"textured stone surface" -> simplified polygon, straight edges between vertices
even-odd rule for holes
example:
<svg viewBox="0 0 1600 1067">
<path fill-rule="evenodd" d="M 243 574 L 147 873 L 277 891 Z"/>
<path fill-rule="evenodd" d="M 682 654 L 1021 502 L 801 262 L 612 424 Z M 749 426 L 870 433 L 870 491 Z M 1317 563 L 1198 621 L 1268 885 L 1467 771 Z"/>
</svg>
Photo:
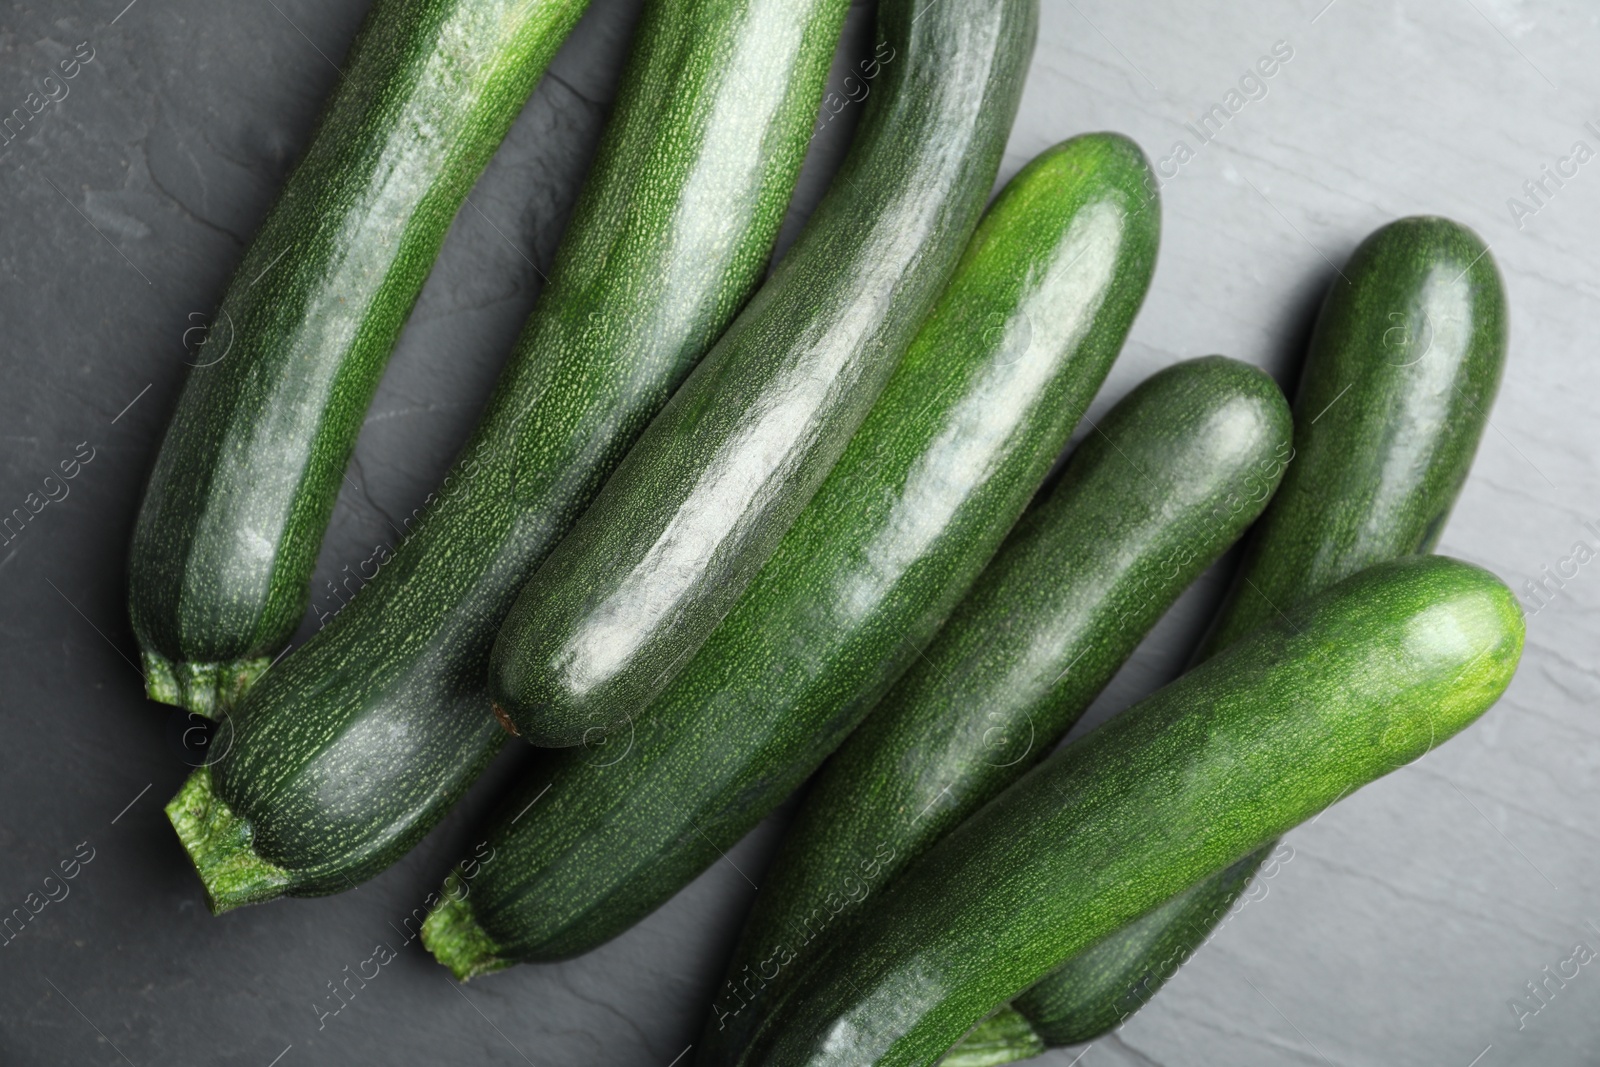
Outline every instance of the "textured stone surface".
<svg viewBox="0 0 1600 1067">
<path fill-rule="evenodd" d="M 307 134 L 365 7 L 359 2 L 144 0 L 55 6 L 28 1 L 0 10 L 0 114 L 10 113 L 84 40 L 94 58 L 0 155 L 0 510 L 21 505 L 59 461 L 94 451 L 69 490 L 0 551 L 0 858 L 0 911 L 23 906 L 62 861 L 79 860 L 78 876 L 0 951 L 0 1059 L 9 1064 L 671 1064 L 696 1037 L 720 967 L 782 822 L 775 817 L 646 923 L 593 954 L 561 965 L 520 968 L 459 988 L 395 928 L 470 845 L 472 820 L 530 755 L 512 750 L 415 854 L 373 882 L 333 899 L 283 901 L 213 919 L 160 809 L 182 779 L 178 717 L 142 700 L 123 604 L 123 559 L 138 494 L 183 373 L 185 331 L 204 321 Z M 1164 253 L 1145 312 L 1091 419 L 1150 372 L 1177 359 L 1217 350 L 1259 363 L 1291 384 L 1320 294 L 1355 243 L 1390 217 L 1447 213 L 1480 229 L 1507 275 L 1513 317 L 1510 367 L 1473 475 L 1440 548 L 1521 582 L 1563 559 L 1600 514 L 1589 334 L 1599 311 L 1600 162 L 1593 162 L 1517 220 L 1506 202 L 1581 141 L 1600 152 L 1596 17 L 1578 3 L 1549 0 L 1121 5 L 1102 0 L 1044 0 L 1040 45 L 1003 178 L 1048 144 L 1085 129 L 1123 130 L 1161 161 L 1182 138 L 1194 153 L 1165 185 Z M 1525 665 L 1504 701 L 1466 735 L 1290 835 L 1293 857 L 1138 1018 L 1082 1055 L 1097 1064 L 1585 1064 L 1600 1032 L 1600 969 L 1584 967 L 1521 1024 L 1508 1002 L 1571 957 L 1576 940 L 1600 948 L 1591 888 L 1600 882 L 1600 749 L 1592 723 L 1600 583 L 1591 564 L 1531 620 Z M 638 0 L 597 0 L 460 215 L 376 399 L 319 565 L 316 588 L 358 564 L 428 492 L 471 425 L 539 285 L 602 122 Z M 1178 606 L 1098 704 L 1092 722 L 1124 706 L 1174 673 L 1222 583 L 1211 574 Z M 1207 144 L 1187 129 L 1281 39 L 1294 54 Z M 851 113 L 821 136 L 789 226 L 815 201 L 848 134 Z M 337 1016 L 327 990 L 383 942 L 398 952 Z M 856 8 L 844 52 L 870 48 L 870 10 Z M 1040 1060 L 1066 1067 L 1080 1048 Z"/>
</svg>

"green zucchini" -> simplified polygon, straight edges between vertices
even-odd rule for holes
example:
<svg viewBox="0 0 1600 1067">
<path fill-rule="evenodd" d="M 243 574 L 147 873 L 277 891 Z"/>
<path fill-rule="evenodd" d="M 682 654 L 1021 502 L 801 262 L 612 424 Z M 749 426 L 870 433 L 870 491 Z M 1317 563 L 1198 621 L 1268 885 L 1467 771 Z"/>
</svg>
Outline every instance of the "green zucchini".
<svg viewBox="0 0 1600 1067">
<path fill-rule="evenodd" d="M 214 717 L 237 702 L 287 643 L 305 613 L 314 563 L 360 426 L 385 364 L 458 209 L 588 0 L 378 0 L 367 16 L 311 143 L 238 267 L 180 396 L 144 495 L 130 549 L 129 609 L 150 697 Z"/>
<path fill-rule="evenodd" d="M 1520 656 L 1525 624 L 1511 590 L 1483 569 L 1445 557 L 1415 556 L 1372 567 L 1267 624 L 1050 758 L 940 841 L 867 905 L 791 983 L 737 1063 L 775 1067 L 933 1064 L 970 1028 L 1059 962 L 1376 778 L 1408 763 L 1471 723 L 1504 692 Z"/>
<path fill-rule="evenodd" d="M 1313 330 L 1297 399 L 1296 461 L 1249 541 L 1240 575 L 1198 653 L 1202 659 L 1294 603 L 1376 562 L 1433 550 L 1468 474 L 1502 377 L 1507 341 L 1506 303 L 1502 281 L 1491 251 L 1470 228 L 1441 217 L 1409 217 L 1376 229 L 1352 254 L 1340 279 L 1332 283 Z"/>
<path fill-rule="evenodd" d="M 436 956 L 462 978 L 516 961 L 553 959 L 585 951 L 626 929 L 686 884 L 782 801 L 833 749 L 912 660 L 993 553 L 1046 472 L 1108 371 L 1148 285 L 1158 242 L 1158 212 L 1144 191 L 1149 168 L 1135 146 L 1120 138 L 1084 138 L 1044 153 L 1009 183 L 969 244 L 957 272 L 856 437 L 749 591 L 646 717 L 593 751 L 561 752 L 514 793 L 483 834 L 506 859 L 471 883 L 471 898 L 449 902 L 431 916 L 423 936 Z M 952 23 L 1033 18 L 1032 0 L 930 7 L 916 28 L 950 36 Z M 990 87 L 990 97 L 950 92 L 1006 128 L 1027 52 L 1022 40 L 1006 60 L 1012 76 Z M 896 46 L 917 77 L 948 77 L 972 66 L 943 48 L 909 49 Z M 885 0 L 890 19 L 916 0 Z M 1003 135 L 980 146 L 996 162 Z"/>
<path fill-rule="evenodd" d="M 522 593 L 497 638 L 490 689 L 507 728 L 538 746 L 568 747 L 632 719 L 663 689 L 736 602 L 840 456 L 943 288 L 988 198 L 1035 33 L 1033 7 L 988 0 L 963 17 L 938 17 L 904 2 L 890 5 L 879 32 L 896 54 L 866 105 L 856 143 L 811 221 L 768 283 L 657 417 L 568 536 L 550 554 Z M 1000 109 L 991 115 L 977 106 L 992 99 Z M 934 77 L 934 63 L 953 65 Z"/>
<path fill-rule="evenodd" d="M 434 825 L 497 749 L 504 736 L 490 710 L 486 681 L 494 635 L 524 578 L 575 519 L 636 435 L 737 313 L 762 276 L 799 171 L 846 10 L 846 0 L 652 0 L 646 5 L 611 118 L 548 280 L 475 433 L 408 539 L 355 599 L 309 642 L 267 675 L 230 719 L 225 758 L 197 772 L 168 809 L 218 911 L 272 897 L 336 892 L 384 869 Z"/>
<path fill-rule="evenodd" d="M 791 960 L 815 954 L 818 919 L 835 911 L 842 891 L 853 909 L 956 825 L 1049 754 L 1178 595 L 1234 542 L 1265 505 L 1290 459 L 1292 428 L 1288 405 L 1272 378 L 1256 368 L 1220 356 L 1177 363 L 1150 378 L 1121 401 L 1071 458 L 1055 491 L 1023 520 L 919 661 L 908 671 L 817 777 L 764 881 L 700 1041 L 699 1067 L 733 1062 L 761 1018 L 799 971 Z"/>
<path fill-rule="evenodd" d="M 985 1045 L 995 1065 L 1038 1056 L 1038 1046 L 1055 1047 L 1091 1040 L 1082 1035 L 1092 1027 L 1095 1037 L 1119 1024 L 1143 1006 L 1195 948 L 1204 942 L 1246 890 L 1253 875 L 1278 844 L 1271 842 L 1197 885 L 1192 886 L 1074 957 L 1012 1001 L 1023 1025 L 1013 1025 L 1005 1034 L 1013 1041 L 1004 1057 L 998 1055 L 1002 1042 L 998 1035 Z M 1131 959 L 1137 959 L 1142 978 L 1130 984 L 1122 980 Z M 966 1045 L 965 1037 L 952 1053 Z M 1108 985 L 1117 995 L 1106 996 Z"/>
<path fill-rule="evenodd" d="M 1443 218 L 1419 217 L 1399 220 L 1375 231 L 1353 253 L 1340 279 L 1332 284 L 1313 332 L 1297 402 L 1296 459 L 1250 539 L 1240 574 L 1196 657 L 1201 659 L 1333 582 L 1380 561 L 1432 550 L 1470 468 L 1500 381 L 1506 349 L 1505 299 L 1500 277 L 1489 250 L 1471 230 Z M 1268 843 L 1238 872 L 1221 875 L 1186 894 L 1186 903 L 1142 918 L 1079 959 L 1067 962 L 1017 1004 L 1051 1045 L 1091 1041 L 1149 999 L 1173 972 L 1166 961 L 1187 958 L 1207 937 L 1275 843 Z"/>
</svg>

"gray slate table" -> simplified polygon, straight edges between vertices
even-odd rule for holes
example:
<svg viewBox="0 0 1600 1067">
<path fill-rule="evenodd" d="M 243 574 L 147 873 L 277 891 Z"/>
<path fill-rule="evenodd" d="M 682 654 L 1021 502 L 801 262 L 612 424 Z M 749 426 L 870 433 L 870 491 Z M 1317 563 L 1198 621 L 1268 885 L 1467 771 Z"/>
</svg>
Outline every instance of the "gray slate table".
<svg viewBox="0 0 1600 1067">
<path fill-rule="evenodd" d="M 412 856 L 374 881 L 337 898 L 283 901 L 213 919 L 160 808 L 182 780 L 181 715 L 143 701 L 124 609 L 123 560 L 137 498 L 194 339 L 309 131 L 366 6 L 356 0 L 145 0 L 43 5 L 25 0 L 0 11 L 0 112 L 7 112 L 84 41 L 81 76 L 0 154 L 0 511 L 20 503 L 62 459 L 90 457 L 69 490 L 0 551 L 0 911 L 19 905 L 59 861 L 87 857 L 69 891 L 0 950 L 0 1060 L 8 1064 L 563 1064 L 686 1065 L 726 953 L 783 824 L 781 812 L 640 927 L 586 957 L 557 966 L 523 967 L 458 989 L 414 942 L 337 1016 L 320 1020 L 314 1004 L 405 917 L 469 843 L 472 822 L 529 756 L 508 751 L 461 807 Z M 1164 174 L 1164 244 L 1152 294 L 1091 419 L 1153 370 L 1213 350 L 1262 364 L 1291 386 L 1320 295 L 1359 239 L 1394 216 L 1437 211 L 1470 223 L 1490 242 L 1510 286 L 1513 349 L 1492 425 L 1440 550 L 1489 566 L 1517 586 L 1562 561 L 1600 516 L 1591 324 L 1600 308 L 1600 161 L 1532 199 L 1524 188 L 1584 144 L 1600 152 L 1600 30 L 1590 9 L 1569 0 L 1118 4 L 1106 0 L 1044 0 L 1041 39 L 1002 179 L 1053 142 L 1086 129 L 1118 129 L 1140 140 Z M 1600 679 L 1590 663 L 1600 635 L 1600 563 L 1588 565 L 1530 619 L 1527 655 L 1509 694 L 1479 725 L 1424 761 L 1355 795 L 1288 838 L 1294 851 L 1149 1008 L 1113 1037 L 1039 1061 L 1054 1064 L 1557 1065 L 1591 1063 L 1600 1029 L 1600 965 L 1527 996 L 1582 943 L 1600 949 L 1600 750 L 1590 718 Z M 637 10 L 637 0 L 596 0 L 459 217 L 371 410 L 319 566 L 315 589 L 363 559 L 427 493 L 467 432 L 534 297 L 593 147 Z M 1148 640 L 1090 714 L 1095 723 L 1172 676 L 1223 586 L 1221 570 L 1200 582 Z M 820 138 L 786 231 L 791 238 L 847 143 L 849 117 Z M 841 60 L 871 48 L 871 10 L 854 8 Z M 1199 136 L 1190 126 L 1237 88 L 1243 101 Z M 1239 79 L 1275 47 L 1292 55 L 1259 84 Z"/>
</svg>

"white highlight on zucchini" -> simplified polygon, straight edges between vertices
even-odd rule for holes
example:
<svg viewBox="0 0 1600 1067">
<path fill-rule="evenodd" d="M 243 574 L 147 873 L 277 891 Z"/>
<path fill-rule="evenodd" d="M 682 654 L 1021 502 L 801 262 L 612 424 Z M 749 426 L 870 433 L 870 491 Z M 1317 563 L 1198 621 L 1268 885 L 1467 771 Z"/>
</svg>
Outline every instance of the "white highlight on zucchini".
<svg viewBox="0 0 1600 1067">
<path fill-rule="evenodd" d="M 970 98 L 970 86 L 983 84 L 997 56 L 998 20 L 983 19 L 953 29 L 963 40 L 947 47 L 943 73 L 931 85 L 936 97 L 926 108 L 947 130 L 904 148 L 917 158 L 901 184 L 855 182 L 856 158 L 848 159 L 816 216 L 826 221 L 836 197 L 876 201 L 871 229 L 863 238 L 836 225 L 810 225 L 765 288 L 696 371 L 696 377 L 734 375 L 728 360 L 763 355 L 779 368 L 751 399 L 751 413 L 719 444 L 665 527 L 604 600 L 588 611 L 552 659 L 565 689 L 580 698 L 627 668 L 650 637 L 673 624 L 688 607 L 755 576 L 741 571 L 742 544 L 767 528 L 786 505 L 797 512 L 806 500 L 793 500 L 796 478 L 816 448 L 818 437 L 849 405 L 841 397 L 861 387 L 860 375 L 875 363 L 862 349 L 886 343 L 881 332 L 929 238 L 943 222 L 981 114 Z M 759 337 L 775 319 L 804 312 L 814 300 L 842 309 L 823 320 L 827 328 L 776 353 L 761 353 Z M 794 271 L 826 276 L 826 288 L 784 280 Z"/>
<path fill-rule="evenodd" d="M 1077 349 L 1110 289 L 1125 234 L 1121 207 L 1109 199 L 1085 205 L 1075 216 L 1047 266 L 1030 276 L 1015 310 L 1007 317 L 1003 338 L 978 373 L 978 380 L 942 415 L 944 427 L 913 464 L 888 516 L 863 551 L 864 565 L 844 573 L 845 586 L 839 599 L 848 618 L 859 619 L 872 612 L 896 582 L 948 532 L 956 513 L 991 476 L 1007 455 L 1006 445 L 1037 408 L 1051 379 L 1063 372 L 1063 355 Z"/>
</svg>

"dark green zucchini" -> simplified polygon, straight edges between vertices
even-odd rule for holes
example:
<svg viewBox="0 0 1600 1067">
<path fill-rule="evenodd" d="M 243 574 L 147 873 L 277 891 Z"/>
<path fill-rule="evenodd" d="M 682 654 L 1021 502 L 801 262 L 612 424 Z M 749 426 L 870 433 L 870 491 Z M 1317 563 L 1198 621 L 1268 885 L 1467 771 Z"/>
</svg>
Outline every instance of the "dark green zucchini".
<svg viewBox="0 0 1600 1067">
<path fill-rule="evenodd" d="M 1296 405 L 1296 459 L 1250 539 L 1240 575 L 1195 658 L 1203 659 L 1276 614 L 1364 567 L 1401 556 L 1431 551 L 1464 482 L 1498 388 L 1506 349 L 1506 312 L 1501 279 L 1489 250 L 1471 230 L 1444 218 L 1422 217 L 1399 220 L 1375 231 L 1355 250 L 1340 279 L 1333 282 L 1313 332 Z M 1174 955 L 1185 960 L 1206 938 L 1274 845 L 1268 842 L 1243 874 L 1222 875 L 1191 891 L 1175 916 L 1158 910 L 1078 959 L 1066 963 L 1017 1005 L 1051 1045 L 1090 1041 L 1150 998 L 1173 972 L 1163 964 Z"/>
<path fill-rule="evenodd" d="M 1071 458 L 1055 491 L 1025 517 L 919 661 L 908 671 L 817 777 L 764 881 L 700 1041 L 699 1067 L 732 1063 L 765 1012 L 800 970 L 791 960 L 815 954 L 829 938 L 813 941 L 845 893 L 852 909 L 973 812 L 1049 754 L 1178 595 L 1235 541 L 1265 505 L 1290 459 L 1292 427 L 1288 405 L 1274 380 L 1254 367 L 1218 356 L 1179 363 L 1151 377 L 1120 402 Z"/>
<path fill-rule="evenodd" d="M 530 579 L 496 641 L 489 684 L 507 728 L 538 746 L 572 747 L 641 713 L 734 605 L 840 456 L 943 288 L 988 198 L 1035 32 L 1032 7 L 987 1 L 958 18 L 896 2 L 880 20 L 880 37 L 895 50 L 865 108 L 856 143 L 810 223 L 767 284 L 642 436 L 587 512 Z"/>
<path fill-rule="evenodd" d="M 306 612 L 312 569 L 361 423 L 386 362 L 457 210 L 588 0 L 377 0 L 367 17 L 312 141 L 239 265 L 181 394 L 144 495 L 129 554 L 129 607 L 150 697 L 212 717 L 236 703 L 284 647 Z"/>
<path fill-rule="evenodd" d="M 1158 211 L 1144 200 L 1148 166 L 1135 146 L 1121 138 L 1086 138 L 1049 150 L 1008 184 L 967 248 L 956 274 L 843 457 L 741 601 L 647 716 L 597 750 L 560 753 L 514 793 L 483 834 L 506 860 L 472 882 L 470 899 L 448 903 L 432 915 L 423 935 L 436 956 L 463 977 L 520 960 L 553 959 L 585 951 L 621 932 L 685 885 L 783 800 L 848 733 L 925 644 L 1009 531 L 1106 375 L 1148 285 L 1158 241 Z M 1032 0 L 987 0 L 983 3 L 931 7 L 916 28 L 954 37 L 953 24 L 1032 18 Z M 1005 60 L 1013 75 L 991 87 L 989 99 L 950 92 L 998 122 L 1004 134 L 1026 57 L 1025 37 Z M 944 49 L 896 48 L 917 78 L 943 78 L 975 65 Z M 891 27 L 915 0 L 885 0 Z M 1004 136 L 980 144 L 993 163 Z M 548 795 L 523 815 L 522 808 L 548 785 Z"/>
<path fill-rule="evenodd" d="M 936 1063 L 967 1030 L 1060 962 L 1378 777 L 1407 764 L 1471 723 L 1504 692 L 1521 653 L 1524 625 L 1515 595 L 1486 570 L 1442 556 L 1414 556 L 1369 568 L 1249 634 L 1198 667 L 1040 764 L 935 845 L 841 929 L 769 1012 L 738 1064 L 908 1067 Z"/>
<path fill-rule="evenodd" d="M 765 269 L 800 167 L 847 5 L 844 0 L 652 0 L 646 6 L 611 118 L 549 278 L 474 435 L 410 537 L 345 610 L 265 678 L 232 716 L 221 762 L 198 771 L 168 809 L 218 911 L 275 896 L 333 893 L 384 869 L 434 826 L 505 737 L 492 715 L 485 682 L 492 641 L 520 583 L 569 526 L 641 429 L 740 309 Z"/>
</svg>

